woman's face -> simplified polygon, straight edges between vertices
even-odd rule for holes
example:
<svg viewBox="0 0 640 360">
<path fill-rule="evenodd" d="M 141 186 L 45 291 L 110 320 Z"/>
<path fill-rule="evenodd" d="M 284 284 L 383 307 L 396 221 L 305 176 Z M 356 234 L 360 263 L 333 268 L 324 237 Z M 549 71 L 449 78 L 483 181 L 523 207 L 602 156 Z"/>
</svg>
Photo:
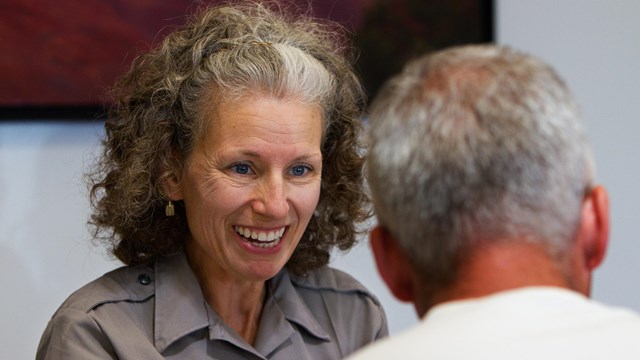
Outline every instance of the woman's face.
<svg viewBox="0 0 640 360">
<path fill-rule="evenodd" d="M 205 268 L 207 276 L 237 280 L 263 281 L 272 277 L 283 268 L 295 249 L 317 205 L 321 186 L 322 156 L 321 151 L 322 119 L 320 107 L 265 97 L 251 97 L 243 100 L 224 104 L 206 120 L 210 125 L 203 139 L 199 141 L 187 161 L 183 179 L 173 197 L 184 200 L 191 237 L 187 242 L 187 252 L 193 265 Z"/>
</svg>

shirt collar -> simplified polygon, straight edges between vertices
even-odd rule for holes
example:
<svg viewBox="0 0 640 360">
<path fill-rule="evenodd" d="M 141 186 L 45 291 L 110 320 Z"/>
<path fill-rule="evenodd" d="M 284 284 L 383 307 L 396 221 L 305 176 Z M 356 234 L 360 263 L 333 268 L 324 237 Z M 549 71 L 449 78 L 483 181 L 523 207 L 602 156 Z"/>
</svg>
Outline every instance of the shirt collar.
<svg viewBox="0 0 640 360">
<path fill-rule="evenodd" d="M 277 349 L 298 331 L 291 324 L 296 324 L 310 335 L 322 341 L 331 341 L 330 337 L 317 320 L 299 295 L 291 280 L 287 271 L 283 269 L 273 278 L 266 282 L 266 297 L 254 346 L 250 346 L 234 332 L 230 332 L 228 327 L 224 324 L 214 310 L 206 305 L 211 323 L 209 336 L 211 340 L 223 340 L 254 354 L 267 356 Z"/>
<path fill-rule="evenodd" d="M 272 296 L 273 305 L 268 300 L 265 304 L 265 310 L 270 306 L 269 310 L 274 312 L 278 311 L 289 321 L 295 323 L 304 329 L 311 335 L 321 340 L 328 341 L 332 339 L 318 321 L 307 305 L 303 300 L 296 289 L 286 269 L 282 269 L 277 276 L 270 280 L 267 284 L 269 292 Z"/>
<path fill-rule="evenodd" d="M 185 254 L 181 251 L 180 253 L 158 260 L 155 266 L 156 292 L 155 301 L 155 315 L 154 338 L 156 348 L 161 352 L 178 339 L 196 330 L 210 326 L 204 299 L 198 282 L 187 261 Z"/>
<path fill-rule="evenodd" d="M 184 336 L 194 331 L 208 327 L 210 339 L 226 340 L 250 351 L 238 336 L 229 332 L 227 327 L 205 301 L 196 277 L 189 266 L 185 253 L 181 252 L 157 261 L 155 267 L 155 279 L 156 286 L 154 339 L 157 350 L 162 352 L 174 342 Z M 297 324 L 309 334 L 323 341 L 331 341 L 330 337 L 320 324 L 297 292 L 286 269 L 282 269 L 273 279 L 267 281 L 267 295 L 254 348 L 263 354 L 269 354 L 290 337 L 295 331 L 290 322 Z"/>
</svg>

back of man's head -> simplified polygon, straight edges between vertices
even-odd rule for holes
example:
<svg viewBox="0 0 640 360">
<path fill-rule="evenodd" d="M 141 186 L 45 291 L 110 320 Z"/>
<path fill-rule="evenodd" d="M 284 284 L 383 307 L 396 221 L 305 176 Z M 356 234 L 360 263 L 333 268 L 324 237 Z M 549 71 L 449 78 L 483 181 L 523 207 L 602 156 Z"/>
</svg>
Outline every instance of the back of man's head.
<svg viewBox="0 0 640 360">
<path fill-rule="evenodd" d="M 448 285 L 455 279 L 459 263 L 466 253 L 484 244 L 522 242 L 538 246 L 561 266 L 573 242 L 585 193 L 590 190 L 593 180 L 592 156 L 580 120 L 577 104 L 564 83 L 551 67 L 535 58 L 508 48 L 486 45 L 453 48 L 417 59 L 387 83 L 371 106 L 370 149 L 368 160 L 369 181 L 379 222 L 397 241 L 412 264 L 434 288 Z"/>
</svg>

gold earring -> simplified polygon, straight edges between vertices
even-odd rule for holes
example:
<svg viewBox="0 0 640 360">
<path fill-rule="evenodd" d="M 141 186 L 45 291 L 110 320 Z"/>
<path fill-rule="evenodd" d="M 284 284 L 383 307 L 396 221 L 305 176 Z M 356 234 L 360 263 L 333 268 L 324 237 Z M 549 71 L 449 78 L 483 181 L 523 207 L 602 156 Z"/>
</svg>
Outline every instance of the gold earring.
<svg viewBox="0 0 640 360">
<path fill-rule="evenodd" d="M 170 199 L 169 201 L 165 208 L 165 215 L 168 217 L 174 216 L 175 215 L 175 211 L 173 203 L 172 203 Z"/>
</svg>

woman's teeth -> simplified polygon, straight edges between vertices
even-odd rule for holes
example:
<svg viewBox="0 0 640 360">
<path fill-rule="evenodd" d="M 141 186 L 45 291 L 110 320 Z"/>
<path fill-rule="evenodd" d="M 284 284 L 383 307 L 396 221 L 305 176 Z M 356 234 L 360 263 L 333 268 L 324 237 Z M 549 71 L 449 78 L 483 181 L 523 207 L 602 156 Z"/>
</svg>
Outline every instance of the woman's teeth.
<svg viewBox="0 0 640 360">
<path fill-rule="evenodd" d="M 234 230 L 239 234 L 259 247 L 268 248 L 276 246 L 279 242 L 287 227 L 282 227 L 281 229 L 267 232 L 253 231 L 248 228 L 243 227 L 239 226 L 234 226 Z"/>
</svg>

